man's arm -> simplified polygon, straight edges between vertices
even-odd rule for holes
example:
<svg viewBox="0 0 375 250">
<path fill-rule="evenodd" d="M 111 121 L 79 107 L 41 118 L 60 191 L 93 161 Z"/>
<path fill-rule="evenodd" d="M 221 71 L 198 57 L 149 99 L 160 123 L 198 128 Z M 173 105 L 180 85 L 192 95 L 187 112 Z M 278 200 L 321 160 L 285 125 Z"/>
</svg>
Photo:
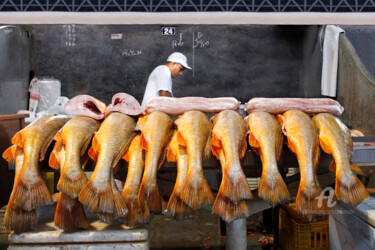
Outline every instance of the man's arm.
<svg viewBox="0 0 375 250">
<path fill-rule="evenodd" d="M 171 93 L 168 91 L 160 90 L 159 92 L 159 96 L 165 96 L 172 97 Z"/>
</svg>

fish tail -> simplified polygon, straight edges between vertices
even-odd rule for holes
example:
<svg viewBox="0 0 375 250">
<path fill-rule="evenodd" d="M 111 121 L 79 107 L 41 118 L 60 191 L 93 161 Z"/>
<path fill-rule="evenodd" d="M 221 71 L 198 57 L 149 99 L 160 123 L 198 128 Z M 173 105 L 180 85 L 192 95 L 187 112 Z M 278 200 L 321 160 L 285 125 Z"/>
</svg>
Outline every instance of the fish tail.
<svg viewBox="0 0 375 250">
<path fill-rule="evenodd" d="M 240 218 L 244 218 L 249 216 L 248 208 L 246 202 L 246 200 L 242 200 L 235 204 L 229 199 L 221 194 L 218 194 L 214 203 L 213 208 L 213 212 L 220 216 L 223 220 L 229 223 L 230 222 L 236 219 Z"/>
<path fill-rule="evenodd" d="M 115 214 L 113 213 L 98 212 L 97 214 L 96 212 L 96 216 L 102 221 L 108 224 L 111 224 L 113 222 L 115 218 Z"/>
<path fill-rule="evenodd" d="M 70 198 L 67 194 L 60 192 L 57 204 L 54 220 L 54 225 L 66 232 L 72 232 L 76 230 L 74 229 L 81 228 L 87 228 L 89 225 L 87 218 L 82 205 L 76 198 L 74 199 Z"/>
<path fill-rule="evenodd" d="M 124 200 L 121 195 L 121 194 L 118 190 L 113 192 L 114 203 L 115 211 L 115 217 L 118 218 L 123 218 L 127 216 L 128 210 L 127 206 Z"/>
<path fill-rule="evenodd" d="M 226 197 L 231 200 L 234 204 L 237 204 L 240 200 L 251 199 L 253 198 L 252 194 L 250 190 L 249 185 L 246 179 L 245 175 L 242 174 L 238 179 L 234 180 L 228 175 L 227 171 L 224 171 L 222 182 L 220 186 L 218 194 L 220 194 L 225 197 Z"/>
<path fill-rule="evenodd" d="M 300 185 L 297 195 L 296 200 L 296 206 L 300 213 L 306 217 L 311 221 L 313 219 L 314 215 L 324 215 L 328 213 L 327 201 L 321 188 L 315 188 L 315 191 L 313 192 L 308 188 Z"/>
<path fill-rule="evenodd" d="M 128 210 L 128 213 L 126 218 L 126 222 L 128 226 L 133 226 L 141 222 L 142 221 L 141 216 L 142 216 L 141 211 L 138 200 L 137 199 L 133 200 L 127 199 L 129 200 L 125 200 Z"/>
<path fill-rule="evenodd" d="M 140 223 L 145 223 L 149 222 L 150 218 L 150 211 L 147 204 L 145 197 L 145 187 L 141 184 L 138 195 L 138 200 L 140 211 L 139 217 Z"/>
<path fill-rule="evenodd" d="M 11 201 L 9 201 L 9 202 L 6 209 L 4 220 L 4 226 L 10 230 L 14 230 L 16 234 L 19 234 L 23 232 L 35 230 L 35 229 L 37 225 L 37 221 L 36 210 L 26 211 L 22 208 L 16 205 Z"/>
<path fill-rule="evenodd" d="M 57 190 L 61 191 L 67 194 L 72 198 L 76 198 L 80 192 L 87 182 L 88 180 L 85 174 L 80 168 L 77 172 L 76 170 L 74 174 L 67 174 L 69 173 L 63 171 L 62 174 L 59 179 L 57 186 Z"/>
<path fill-rule="evenodd" d="M 210 205 L 212 204 L 214 200 L 213 195 L 209 186 L 206 179 L 205 179 L 204 175 L 199 178 L 194 178 L 195 176 L 193 174 L 189 173 L 186 177 L 185 181 L 181 190 L 181 199 L 190 207 L 194 210 L 195 210 L 202 206 L 206 205 Z M 201 180 L 202 181 L 197 181 L 197 180 Z"/>
<path fill-rule="evenodd" d="M 19 178 L 18 178 L 14 187 L 14 193 L 12 196 L 12 200 L 14 204 L 23 208 L 24 210 L 29 211 L 33 210 L 41 206 L 52 204 L 52 198 L 46 185 L 43 180 L 39 175 L 35 177 L 35 181 L 31 182 L 27 180 L 24 180 L 24 176 L 21 171 Z"/>
<path fill-rule="evenodd" d="M 277 172 L 276 178 L 275 179 L 267 178 L 267 176 L 265 172 L 262 175 L 258 191 L 258 196 L 271 203 L 272 206 L 276 206 L 278 204 L 282 202 L 290 199 L 290 195 L 286 185 L 282 178 L 282 176 Z"/>
<path fill-rule="evenodd" d="M 370 194 L 369 193 L 361 181 L 354 175 L 352 177 L 349 183 L 342 181 L 343 177 L 341 177 L 341 171 L 337 171 L 336 173 L 336 177 L 335 192 L 337 199 L 343 201 L 344 203 L 348 203 L 355 207 L 355 206 L 364 201 L 370 198 Z"/>
<path fill-rule="evenodd" d="M 157 184 L 153 187 L 148 187 L 146 183 L 145 185 L 143 178 L 142 180 L 141 187 L 140 186 L 139 195 L 139 200 L 144 200 L 146 203 L 150 212 L 159 213 L 163 212 L 162 211 L 162 207 L 161 198 Z"/>
<path fill-rule="evenodd" d="M 194 210 L 184 203 L 180 196 L 174 192 L 171 194 L 167 207 L 167 211 L 177 219 L 175 220 L 182 220 L 186 218 L 190 218 L 193 216 L 194 212 Z"/>
<path fill-rule="evenodd" d="M 109 180 L 106 186 L 100 190 L 97 189 L 91 179 L 90 179 L 80 192 L 78 196 L 79 201 L 93 214 L 100 213 L 114 213 L 114 209 L 113 194 L 111 186 Z"/>
</svg>

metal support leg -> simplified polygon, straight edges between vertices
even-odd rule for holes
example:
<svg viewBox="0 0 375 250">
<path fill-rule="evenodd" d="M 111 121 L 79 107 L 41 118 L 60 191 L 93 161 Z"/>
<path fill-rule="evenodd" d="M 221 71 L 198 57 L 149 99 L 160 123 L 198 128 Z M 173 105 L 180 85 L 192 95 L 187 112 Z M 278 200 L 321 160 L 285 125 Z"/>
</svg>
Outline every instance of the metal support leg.
<svg viewBox="0 0 375 250">
<path fill-rule="evenodd" d="M 233 221 L 230 223 L 226 223 L 226 230 L 227 238 L 226 249 L 229 250 L 246 250 L 247 248 L 247 237 L 246 220 L 245 218 L 241 218 Z"/>
</svg>

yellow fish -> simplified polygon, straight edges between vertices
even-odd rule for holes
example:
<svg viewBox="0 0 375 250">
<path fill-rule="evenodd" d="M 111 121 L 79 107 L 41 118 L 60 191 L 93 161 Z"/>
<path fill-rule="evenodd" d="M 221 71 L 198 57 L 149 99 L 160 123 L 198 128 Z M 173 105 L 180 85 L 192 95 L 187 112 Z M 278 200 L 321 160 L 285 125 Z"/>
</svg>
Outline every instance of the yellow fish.
<svg viewBox="0 0 375 250">
<path fill-rule="evenodd" d="M 168 115 L 162 112 L 154 112 L 138 120 L 138 124 L 141 128 L 141 146 L 145 151 L 145 167 L 139 192 L 138 197 L 142 210 L 146 212 L 145 206 L 147 205 L 150 212 L 161 213 L 162 211 L 161 198 L 157 183 L 157 169 L 163 164 L 165 157 L 167 145 L 172 135 L 173 121 Z M 149 217 L 144 219 L 148 221 Z"/>
<path fill-rule="evenodd" d="M 312 117 L 312 120 L 319 130 L 319 139 L 321 147 L 328 154 L 332 154 L 336 168 L 336 175 L 335 194 L 338 199 L 353 206 L 355 206 L 371 197 L 370 195 L 365 187 L 359 179 L 355 175 L 352 168 L 351 157 L 352 159 L 352 141 L 349 130 L 340 119 L 328 113 L 321 113 Z"/>
<path fill-rule="evenodd" d="M 15 231 L 16 234 L 19 234 L 23 232 L 35 229 L 37 225 L 37 221 L 36 210 L 27 211 L 20 207 L 12 203 L 12 198 L 14 191 L 12 191 L 6 210 L 4 218 L 4 223 L 5 227 Z M 18 177 L 23 163 L 24 158 L 23 149 L 17 146 L 18 145 L 14 145 L 5 150 L 2 156 L 10 164 L 15 163 L 15 181 Z"/>
<path fill-rule="evenodd" d="M 59 115 L 50 115 L 48 116 L 44 116 L 36 120 L 20 131 L 16 133 L 12 139 L 12 143 L 15 144 L 23 149 L 24 157 L 23 164 L 14 186 L 13 203 L 21 207 L 27 211 L 31 211 L 40 206 L 51 204 L 52 200 L 50 193 L 39 172 L 38 166 L 38 162 L 44 159 L 45 152 L 57 132 L 69 119 L 68 117 Z"/>
<path fill-rule="evenodd" d="M 243 118 L 238 112 L 230 110 L 225 110 L 216 115 L 212 120 L 213 121 L 212 138 L 212 152 L 220 161 L 222 168 L 223 176 L 217 196 L 212 210 L 226 221 L 229 222 L 237 218 L 248 217 L 248 209 L 245 200 L 252 199 L 252 195 L 244 173 L 242 169 L 241 159 L 245 156 L 247 145 L 246 136 L 249 129 L 247 124 Z"/>
<path fill-rule="evenodd" d="M 65 156 L 64 165 L 62 168 L 61 175 L 56 188 L 68 195 L 72 198 L 76 198 L 83 187 L 87 182 L 87 178 L 85 174 L 82 170 L 81 158 L 86 151 L 92 137 L 99 127 L 100 122 L 90 117 L 75 117 L 65 124 L 61 132 L 56 134 L 55 139 L 56 141 L 60 141 L 64 144 Z"/>
<path fill-rule="evenodd" d="M 111 214 L 124 215 L 127 211 L 125 204 L 120 195 L 117 195 L 119 192 L 116 186 L 112 182 L 113 169 L 126 151 L 132 139 L 135 125 L 135 120 L 131 117 L 121 113 L 115 112 L 107 116 L 101 125 L 98 131 L 95 135 L 92 142 L 92 146 L 89 150 L 89 156 L 97 162 L 93 173 L 90 179 L 81 191 L 78 197 L 80 202 L 93 214 Z"/>
<path fill-rule="evenodd" d="M 82 205 L 78 200 L 78 198 L 72 198 L 68 195 L 60 191 L 55 212 L 54 223 L 58 228 L 62 229 L 66 232 L 72 232 L 79 228 L 87 228 L 89 225 L 84 209 Z M 63 172 L 64 168 L 64 163 L 66 158 L 66 154 L 65 147 L 62 140 L 56 142 L 50 156 L 49 160 L 49 164 L 52 168 L 57 169 L 60 165 L 60 172 Z"/>
<path fill-rule="evenodd" d="M 198 111 L 187 111 L 174 122 L 176 123 L 178 132 L 177 137 L 178 143 L 186 148 L 188 159 L 188 171 L 183 185 L 181 191 L 181 198 L 188 206 L 194 210 L 204 205 L 209 205 L 213 203 L 213 196 L 203 172 L 203 156 L 209 156 L 210 152 L 211 139 L 210 138 L 210 133 L 212 125 L 209 119 L 205 113 Z"/>
<path fill-rule="evenodd" d="M 148 217 L 150 213 L 146 205 L 145 207 L 146 211 L 143 211 L 140 206 L 138 199 L 138 195 L 143 172 L 145 164 L 145 155 L 144 151 L 141 147 L 140 143 L 141 139 L 141 135 L 139 134 L 134 137 L 128 150 L 123 157 L 128 163 L 128 170 L 126 180 L 122 194 L 122 196 L 127 206 L 128 210 L 127 223 L 129 226 L 133 226 L 136 224 L 143 223 L 145 216 Z"/>
<path fill-rule="evenodd" d="M 177 136 L 177 130 L 175 130 L 172 138 L 168 146 L 167 157 L 168 162 L 177 162 L 177 173 L 176 182 L 172 193 L 169 200 L 167 207 L 167 211 L 177 219 L 177 220 L 181 220 L 185 218 L 192 217 L 194 211 L 190 207 L 185 204 L 181 198 L 181 190 L 187 175 L 188 169 L 188 158 L 186 148 L 178 143 Z"/>
<path fill-rule="evenodd" d="M 296 206 L 300 213 L 311 219 L 316 214 L 325 214 L 327 209 L 326 202 L 320 200 L 319 198 L 322 194 L 322 189 L 317 178 L 317 171 L 320 152 L 317 129 L 308 115 L 301 111 L 297 110 L 290 110 L 281 115 L 277 116 L 278 120 L 282 126 L 282 129 L 288 140 L 288 146 L 291 151 L 296 154 L 299 166 L 301 178 L 297 196 L 296 199 Z"/>
<path fill-rule="evenodd" d="M 260 156 L 262 163 L 262 171 L 261 180 L 258 191 L 258 196 L 269 202 L 274 206 L 290 198 L 290 195 L 285 183 L 282 178 L 279 172 L 277 162 L 281 154 L 283 142 L 283 136 L 280 124 L 274 116 L 266 112 L 259 111 L 251 113 L 248 117 L 244 118 L 248 123 L 250 130 L 249 143 L 253 150 Z"/>
</svg>

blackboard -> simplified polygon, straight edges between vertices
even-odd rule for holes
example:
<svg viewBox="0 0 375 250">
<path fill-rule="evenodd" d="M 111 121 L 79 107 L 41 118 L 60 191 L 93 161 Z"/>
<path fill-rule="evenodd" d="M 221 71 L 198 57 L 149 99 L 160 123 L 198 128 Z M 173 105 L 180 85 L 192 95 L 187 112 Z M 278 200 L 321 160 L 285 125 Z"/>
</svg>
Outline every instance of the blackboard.
<svg viewBox="0 0 375 250">
<path fill-rule="evenodd" d="M 232 96 L 244 103 L 253 97 L 259 96 L 268 97 L 316 97 L 320 95 L 320 69 L 316 67 L 319 63 L 312 63 L 312 58 L 321 58 L 313 55 L 319 26 L 246 25 L 95 25 L 84 25 L 67 24 L 63 25 L 34 25 L 26 27 L 31 34 L 31 66 L 37 76 L 52 76 L 62 81 L 61 94 L 70 98 L 80 94 L 89 94 L 109 104 L 114 93 L 125 92 L 132 95 L 141 103 L 149 73 L 157 66 L 164 63 L 171 52 L 180 51 L 186 55 L 192 70 L 185 70 L 183 75 L 173 80 L 173 92 L 175 97 L 192 96 L 217 97 Z M 175 27 L 175 35 L 165 36 L 161 31 L 163 26 Z M 308 83 L 309 91 L 305 91 Z M 308 75 L 314 73 L 314 78 Z"/>
</svg>

